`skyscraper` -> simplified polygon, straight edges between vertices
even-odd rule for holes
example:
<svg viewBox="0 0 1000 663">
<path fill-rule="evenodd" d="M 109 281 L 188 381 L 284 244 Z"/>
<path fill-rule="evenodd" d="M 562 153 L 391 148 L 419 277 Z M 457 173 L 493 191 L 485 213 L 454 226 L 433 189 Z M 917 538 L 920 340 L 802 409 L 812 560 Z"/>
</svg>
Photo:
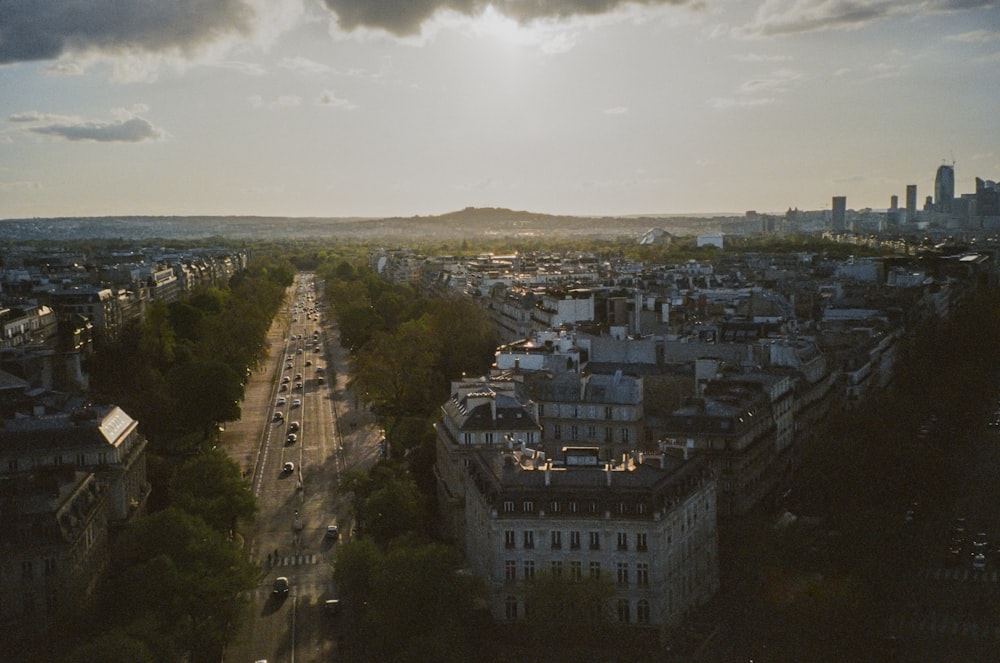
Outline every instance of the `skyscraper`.
<svg viewBox="0 0 1000 663">
<path fill-rule="evenodd" d="M 906 185 L 906 222 L 909 223 L 915 221 L 917 200 L 917 185 Z"/>
<path fill-rule="evenodd" d="M 938 212 L 951 212 L 955 189 L 954 178 L 954 169 L 953 165 L 943 164 L 938 168 L 935 179 L 935 205 Z"/>
<path fill-rule="evenodd" d="M 846 196 L 834 196 L 832 199 L 832 230 L 836 232 L 844 232 L 846 229 Z"/>
</svg>

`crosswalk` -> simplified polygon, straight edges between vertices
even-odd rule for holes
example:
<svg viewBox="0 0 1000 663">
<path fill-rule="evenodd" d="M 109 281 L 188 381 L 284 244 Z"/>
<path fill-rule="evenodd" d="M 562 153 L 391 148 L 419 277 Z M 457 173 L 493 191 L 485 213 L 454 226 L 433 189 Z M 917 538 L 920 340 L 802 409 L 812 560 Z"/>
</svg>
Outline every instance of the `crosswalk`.
<svg viewBox="0 0 1000 663">
<path fill-rule="evenodd" d="M 995 570 L 987 571 L 977 571 L 966 568 L 935 567 L 937 568 L 921 568 L 917 570 L 916 575 L 919 579 L 928 580 L 948 580 L 958 582 L 989 583 L 997 583 L 1000 579 L 1000 572 Z"/>
<path fill-rule="evenodd" d="M 315 554 L 300 554 L 296 555 L 290 555 L 278 557 L 275 561 L 272 557 L 271 562 L 271 568 L 296 566 L 316 564 L 321 560 L 320 556 Z"/>
</svg>

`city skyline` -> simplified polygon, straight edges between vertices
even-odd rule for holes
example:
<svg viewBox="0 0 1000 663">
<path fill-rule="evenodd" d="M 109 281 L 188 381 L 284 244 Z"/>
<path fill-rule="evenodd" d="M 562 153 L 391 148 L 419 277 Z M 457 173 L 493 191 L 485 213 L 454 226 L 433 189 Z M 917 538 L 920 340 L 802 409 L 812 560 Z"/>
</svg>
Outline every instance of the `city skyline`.
<svg viewBox="0 0 1000 663">
<path fill-rule="evenodd" d="M 974 178 L 1000 179 L 1000 142 L 993 112 L 1000 104 L 1000 3 L 996 0 L 859 0 L 848 4 L 823 0 L 537 0 L 376 0 L 179 0 L 170 4 L 84 0 L 71 4 L 47 1 L 10 5 L 0 19 L 0 218 L 123 215 L 248 215 L 360 217 L 431 215 L 468 207 L 502 207 L 554 214 L 605 215 L 783 212 L 786 208 L 830 209 L 832 196 L 845 196 L 848 209 L 888 208 L 891 195 L 905 200 L 908 185 L 917 185 L 917 206 L 934 191 L 936 169 L 955 163 L 954 196 L 975 191 Z"/>
</svg>

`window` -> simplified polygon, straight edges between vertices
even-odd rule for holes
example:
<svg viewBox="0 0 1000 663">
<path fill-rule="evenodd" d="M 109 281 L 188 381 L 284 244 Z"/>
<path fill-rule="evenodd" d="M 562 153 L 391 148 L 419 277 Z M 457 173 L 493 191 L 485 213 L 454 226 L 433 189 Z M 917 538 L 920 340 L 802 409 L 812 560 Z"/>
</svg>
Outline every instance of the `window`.
<svg viewBox="0 0 1000 663">
<path fill-rule="evenodd" d="M 570 429 L 570 432 L 571 440 L 575 441 L 579 439 L 578 429 L 578 425 L 572 425 Z"/>
<path fill-rule="evenodd" d="M 545 408 L 544 404 L 540 403 L 538 405 L 538 413 L 539 417 L 541 417 L 545 416 Z"/>
<path fill-rule="evenodd" d="M 612 419 L 613 417 L 613 411 L 612 407 L 606 405 L 605 410 L 605 414 L 604 418 L 608 420 Z"/>
<path fill-rule="evenodd" d="M 516 597 L 512 596 L 507 596 L 505 600 L 505 616 L 507 620 L 516 620 L 518 616 L 518 601 Z"/>
<path fill-rule="evenodd" d="M 532 560 L 524 560 L 523 563 L 523 577 L 525 581 L 530 581 L 534 579 L 535 573 L 535 562 Z"/>
<path fill-rule="evenodd" d="M 523 531 L 523 548 L 529 549 L 534 547 L 534 531 Z"/>
<path fill-rule="evenodd" d="M 553 427 L 553 435 L 554 439 L 558 440 L 561 439 L 561 425 L 557 424 L 556 423 Z"/>
<path fill-rule="evenodd" d="M 618 618 L 619 622 L 626 623 L 630 623 L 630 605 L 628 599 L 618 599 L 617 604 Z"/>
<path fill-rule="evenodd" d="M 561 510 L 561 502 L 554 500 L 549 502 L 549 509 L 551 513 L 559 513 Z"/>
<path fill-rule="evenodd" d="M 86 455 L 81 453 L 82 454 L 77 454 L 76 459 L 76 464 L 78 467 L 82 467 L 86 465 Z"/>
<path fill-rule="evenodd" d="M 648 624 L 650 621 L 650 606 L 649 601 L 645 599 L 642 599 L 637 602 L 637 621 L 641 624 Z"/>
<path fill-rule="evenodd" d="M 561 531 L 553 530 L 551 533 L 551 549 L 561 549 L 562 545 L 561 538 Z"/>
<path fill-rule="evenodd" d="M 617 580 L 618 584 L 623 585 L 627 585 L 629 581 L 629 567 L 628 563 L 622 562 L 618 562 L 616 567 L 617 575 Z"/>
<path fill-rule="evenodd" d="M 505 530 L 505 547 L 509 549 L 516 546 L 515 532 L 512 530 Z"/>
<path fill-rule="evenodd" d="M 100 452 L 99 455 L 99 464 L 103 465 L 107 464 L 107 453 L 105 452 Z"/>
<path fill-rule="evenodd" d="M 528 513 L 534 513 L 534 506 L 533 501 L 525 500 L 522 505 L 523 512 Z"/>
<path fill-rule="evenodd" d="M 582 580 L 582 562 L 578 561 L 570 561 L 570 576 L 572 580 L 578 582 Z"/>
<path fill-rule="evenodd" d="M 589 425 L 587 428 L 587 439 L 593 440 L 597 438 L 597 430 L 596 426 Z"/>
<path fill-rule="evenodd" d="M 488 445 L 492 445 L 494 442 L 494 433 L 490 432 L 483 434 L 484 442 Z"/>
<path fill-rule="evenodd" d="M 646 513 L 646 504 L 641 502 L 637 504 L 636 505 L 636 513 L 639 515 L 645 515 Z"/>
<path fill-rule="evenodd" d="M 627 539 L 627 532 L 618 532 L 617 535 L 617 550 L 628 550 Z"/>
<path fill-rule="evenodd" d="M 60 455 L 55 455 L 53 458 L 53 465 L 58 466 L 62 465 L 63 463 L 63 457 Z"/>
<path fill-rule="evenodd" d="M 601 563 L 597 561 L 591 561 L 589 565 L 590 573 L 590 578 L 595 580 L 600 579 L 601 569 Z"/>
<path fill-rule="evenodd" d="M 22 561 L 22 580 L 31 580 L 33 577 L 33 572 L 32 565 L 31 561 Z"/>
<path fill-rule="evenodd" d="M 579 505 L 578 502 L 574 501 L 570 501 L 569 504 L 569 511 L 572 513 L 577 513 L 579 509 Z"/>
<path fill-rule="evenodd" d="M 593 531 L 589 533 L 589 546 L 590 550 L 600 550 L 600 537 L 599 532 Z"/>
<path fill-rule="evenodd" d="M 13 472 L 18 471 L 18 459 L 10 459 L 8 462 L 8 471 Z"/>
<path fill-rule="evenodd" d="M 514 503 L 511 499 L 507 501 L 504 501 L 504 513 L 510 513 L 514 512 Z"/>
<path fill-rule="evenodd" d="M 649 587 L 649 563 L 637 563 L 636 568 L 636 581 L 639 586 L 644 587 Z"/>
<path fill-rule="evenodd" d="M 599 512 L 599 505 L 597 501 L 591 501 L 588 506 L 588 513 L 595 514 Z"/>
<path fill-rule="evenodd" d="M 616 502 L 615 509 L 617 514 L 623 514 L 627 513 L 627 504 L 624 502 Z"/>
<path fill-rule="evenodd" d="M 46 576 L 51 576 L 55 575 L 57 566 L 57 562 L 55 558 L 46 558 L 44 561 L 44 572 Z"/>
<path fill-rule="evenodd" d="M 504 560 L 504 578 L 506 582 L 514 582 L 516 579 L 516 562 L 513 560 Z"/>
<path fill-rule="evenodd" d="M 646 533 L 637 533 L 635 539 L 636 537 L 636 550 L 641 551 L 647 551 L 647 537 Z"/>
<path fill-rule="evenodd" d="M 626 428 L 621 428 L 621 442 L 626 444 L 630 442 L 630 429 Z"/>
<path fill-rule="evenodd" d="M 607 444 L 613 442 L 613 435 L 611 427 L 604 427 L 604 439 Z"/>
<path fill-rule="evenodd" d="M 470 433 L 463 433 L 463 444 L 468 445 L 472 445 L 474 441 L 474 436 Z"/>
<path fill-rule="evenodd" d="M 572 531 L 570 534 L 570 549 L 579 549 L 581 545 L 580 542 L 580 532 L 576 531 Z"/>
<path fill-rule="evenodd" d="M 562 577 L 563 567 L 563 562 L 559 560 L 551 561 L 551 575 L 554 577 Z"/>
</svg>

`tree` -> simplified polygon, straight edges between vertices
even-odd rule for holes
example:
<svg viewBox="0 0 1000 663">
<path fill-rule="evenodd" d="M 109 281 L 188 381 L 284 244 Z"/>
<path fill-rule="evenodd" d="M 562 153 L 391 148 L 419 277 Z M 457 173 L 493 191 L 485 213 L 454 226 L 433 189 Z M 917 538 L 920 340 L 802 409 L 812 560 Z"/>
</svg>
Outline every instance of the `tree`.
<svg viewBox="0 0 1000 663">
<path fill-rule="evenodd" d="M 476 578 L 461 571 L 461 555 L 454 549 L 441 544 L 428 544 L 419 546 L 396 546 L 389 552 L 372 581 L 365 618 L 365 632 L 373 649 L 373 660 L 458 662 L 472 660 L 485 660 L 482 633 L 484 612 L 481 608 L 482 588 Z"/>
<path fill-rule="evenodd" d="M 147 644 L 141 640 L 131 636 L 119 628 L 97 636 L 85 644 L 75 649 L 67 658 L 67 663 L 92 663 L 98 661 L 105 663 L 155 663 L 156 659 Z"/>
<path fill-rule="evenodd" d="M 229 365 L 215 361 L 198 361 L 177 366 L 168 374 L 168 381 L 178 417 L 187 422 L 186 429 L 202 431 L 205 439 L 209 439 L 220 422 L 239 420 L 241 413 L 239 402 L 243 395 L 243 387 L 240 376 Z"/>
<path fill-rule="evenodd" d="M 172 505 L 189 513 L 200 517 L 215 530 L 226 534 L 235 530 L 238 521 L 250 521 L 256 512 L 256 504 L 246 480 L 242 477 L 239 466 L 221 449 L 213 449 L 187 460 L 179 467 L 170 485 L 169 492 Z"/>
<path fill-rule="evenodd" d="M 241 594 L 255 585 L 258 572 L 243 550 L 225 536 L 210 527 L 200 518 L 172 507 L 140 519 L 125 534 L 117 551 L 121 566 L 119 572 L 112 574 L 104 590 L 105 599 L 102 614 L 110 618 L 111 626 L 143 623 L 153 628 L 150 638 L 164 636 L 180 651 L 189 653 L 193 661 L 218 661 L 231 624 L 240 616 Z"/>
<path fill-rule="evenodd" d="M 529 646 L 542 653 L 541 659 L 569 663 L 587 658 L 587 652 L 602 646 L 610 636 L 614 623 L 611 619 L 610 605 L 614 591 L 609 581 L 590 579 L 581 582 L 573 581 L 567 577 L 541 574 L 529 586 L 526 601 L 532 624 L 528 629 Z"/>
<path fill-rule="evenodd" d="M 143 320 L 141 338 L 139 347 L 142 353 L 151 364 L 164 372 L 172 365 L 176 340 L 174 330 L 170 323 L 169 312 L 166 302 L 162 299 L 154 299 L 148 306 Z"/>
</svg>

